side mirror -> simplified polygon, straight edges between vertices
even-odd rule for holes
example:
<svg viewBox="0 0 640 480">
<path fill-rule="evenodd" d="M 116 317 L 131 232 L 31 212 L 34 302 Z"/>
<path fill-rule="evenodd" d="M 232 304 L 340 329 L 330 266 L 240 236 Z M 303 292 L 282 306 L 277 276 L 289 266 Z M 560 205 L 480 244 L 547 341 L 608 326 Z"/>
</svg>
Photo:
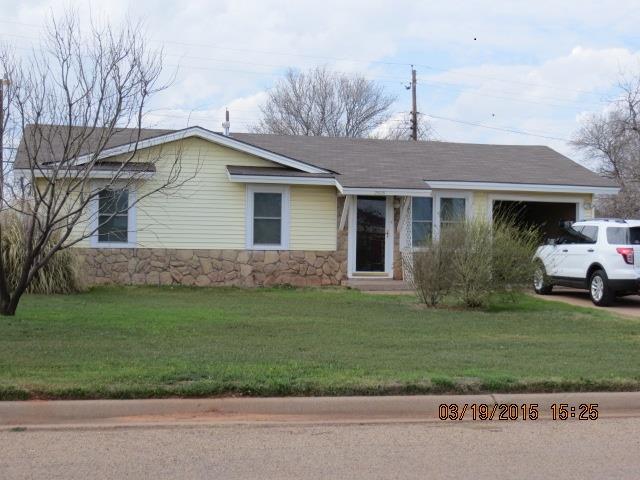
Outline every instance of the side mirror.
<svg viewBox="0 0 640 480">
<path fill-rule="evenodd" d="M 556 246 L 557 244 L 557 239 L 555 238 L 549 238 L 546 240 L 546 244 L 552 246 Z"/>
</svg>

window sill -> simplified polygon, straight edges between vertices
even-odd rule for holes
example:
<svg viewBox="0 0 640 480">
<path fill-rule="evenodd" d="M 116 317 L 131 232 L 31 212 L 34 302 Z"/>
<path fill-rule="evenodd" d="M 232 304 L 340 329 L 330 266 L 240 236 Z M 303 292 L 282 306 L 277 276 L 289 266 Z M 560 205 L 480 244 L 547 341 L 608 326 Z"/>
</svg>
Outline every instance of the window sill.
<svg viewBox="0 0 640 480">
<path fill-rule="evenodd" d="M 249 245 L 248 248 L 249 250 L 264 251 L 285 250 L 289 250 L 288 246 L 282 245 Z"/>
<path fill-rule="evenodd" d="M 115 242 L 91 242 L 91 248 L 102 249 L 117 249 L 115 248 L 128 249 L 136 248 L 139 246 L 133 243 L 129 243 L 121 242 L 123 243 Z"/>
</svg>

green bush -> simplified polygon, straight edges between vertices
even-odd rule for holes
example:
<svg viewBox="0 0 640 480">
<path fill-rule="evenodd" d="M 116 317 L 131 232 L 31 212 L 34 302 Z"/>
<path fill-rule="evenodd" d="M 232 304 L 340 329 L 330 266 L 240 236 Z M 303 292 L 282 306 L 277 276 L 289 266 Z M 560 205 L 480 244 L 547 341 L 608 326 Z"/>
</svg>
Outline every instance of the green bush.
<svg viewBox="0 0 640 480">
<path fill-rule="evenodd" d="M 26 292 L 47 294 L 60 293 L 73 293 L 82 289 L 78 273 L 78 262 L 75 253 L 68 249 L 56 252 L 50 259 L 34 276 Z M 16 213 L 8 212 L 3 212 L 0 222 L 2 223 L 2 240 L 0 245 L 1 255 L 5 266 L 10 290 L 14 290 L 21 272 L 25 254 L 26 234 L 25 226 Z M 51 245 L 59 238 L 54 234 L 45 247 L 43 252 L 44 256 L 50 251 Z"/>
<path fill-rule="evenodd" d="M 497 218 L 493 224 L 484 220 L 471 220 L 442 228 L 439 241 L 431 241 L 425 249 L 414 252 L 410 268 L 411 281 L 419 298 L 427 305 L 433 306 L 441 302 L 444 296 L 449 294 L 456 297 L 467 307 L 472 308 L 485 306 L 493 293 L 515 292 L 529 285 L 533 275 L 534 265 L 532 259 L 539 242 L 539 234 L 535 228 L 517 225 L 510 217 Z"/>
</svg>

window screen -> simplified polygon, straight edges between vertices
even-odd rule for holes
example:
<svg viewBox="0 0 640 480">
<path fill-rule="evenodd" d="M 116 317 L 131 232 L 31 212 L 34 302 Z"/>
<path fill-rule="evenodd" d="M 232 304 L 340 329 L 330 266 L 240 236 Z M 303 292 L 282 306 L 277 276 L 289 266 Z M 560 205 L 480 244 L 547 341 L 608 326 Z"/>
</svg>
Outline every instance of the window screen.
<svg viewBox="0 0 640 480">
<path fill-rule="evenodd" d="M 99 193 L 98 232 L 98 242 L 111 243 L 124 243 L 128 242 L 128 202 L 129 196 L 127 190 L 120 190 L 104 189 Z"/>
<path fill-rule="evenodd" d="M 433 199 L 426 197 L 412 197 L 412 246 L 417 247 L 425 244 L 431 239 L 433 222 Z"/>
<path fill-rule="evenodd" d="M 280 245 L 282 240 L 282 193 L 277 193 L 254 192 L 253 244 L 258 245 Z"/>
</svg>

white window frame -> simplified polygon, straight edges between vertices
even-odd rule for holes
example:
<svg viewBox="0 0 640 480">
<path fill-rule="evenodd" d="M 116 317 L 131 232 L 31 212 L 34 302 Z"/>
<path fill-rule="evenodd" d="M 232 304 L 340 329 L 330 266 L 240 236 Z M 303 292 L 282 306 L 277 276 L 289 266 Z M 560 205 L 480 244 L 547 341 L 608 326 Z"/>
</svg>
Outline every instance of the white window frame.
<svg viewBox="0 0 640 480">
<path fill-rule="evenodd" d="M 111 184 L 94 182 L 93 192 L 97 194 L 91 201 L 89 206 L 90 220 L 90 227 L 93 232 L 90 238 L 91 248 L 137 248 L 137 213 L 136 194 L 135 189 L 130 188 L 126 185 L 120 186 L 117 184 Z M 125 188 L 128 192 L 128 204 L 133 205 L 128 208 L 127 238 L 127 242 L 100 242 L 98 233 L 99 221 L 99 195 L 96 193 L 106 187 L 116 190 Z"/>
<path fill-rule="evenodd" d="M 290 190 L 288 186 L 284 185 L 265 185 L 254 184 L 246 186 L 246 211 L 245 213 L 246 223 L 245 227 L 246 231 L 246 239 L 245 244 L 247 249 L 254 250 L 288 250 L 290 241 Z M 254 244 L 253 240 L 254 228 L 254 193 L 279 193 L 282 195 L 281 210 L 281 244 Z"/>
<path fill-rule="evenodd" d="M 408 246 L 408 248 L 414 251 L 418 251 L 423 250 L 427 247 L 423 246 L 413 246 L 413 224 L 414 223 L 413 216 L 413 198 L 431 198 L 432 202 L 432 211 L 431 228 L 431 232 L 432 238 L 434 238 L 435 232 L 436 217 L 435 198 L 433 197 L 408 197 L 410 203 L 408 207 L 409 213 L 408 223 L 408 227 L 411 231 L 410 238 L 410 243 Z"/>
<path fill-rule="evenodd" d="M 465 220 L 471 220 L 473 213 L 473 207 L 472 202 L 473 196 L 472 192 L 450 191 L 436 191 L 434 197 L 434 213 L 433 238 L 437 240 L 440 236 L 441 224 L 441 198 L 461 198 L 465 200 Z"/>
</svg>

